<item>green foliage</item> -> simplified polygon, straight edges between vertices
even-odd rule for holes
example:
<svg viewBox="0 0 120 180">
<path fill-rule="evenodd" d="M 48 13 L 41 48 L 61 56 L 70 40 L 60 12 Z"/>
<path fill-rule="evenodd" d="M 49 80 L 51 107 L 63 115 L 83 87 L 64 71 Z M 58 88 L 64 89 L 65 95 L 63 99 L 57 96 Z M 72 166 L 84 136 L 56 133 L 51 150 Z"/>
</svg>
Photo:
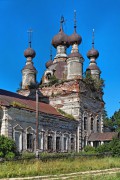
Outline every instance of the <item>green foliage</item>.
<svg viewBox="0 0 120 180">
<path fill-rule="evenodd" d="M 120 132 L 120 108 L 117 112 L 116 110 L 112 117 L 108 118 L 104 118 L 104 126 L 108 127 L 113 131 L 115 131 Z"/>
<path fill-rule="evenodd" d="M 87 158 L 87 159 L 83 157 L 78 158 L 77 156 L 77 158 L 73 160 L 65 159 L 55 160 L 43 162 L 39 160 L 28 160 L 14 161 L 10 162 L 10 161 L 2 163 L 0 163 L 0 178 L 6 178 L 6 179 L 18 177 L 25 177 L 35 176 L 50 175 L 47 179 L 51 178 L 50 177 L 50 176 L 55 175 L 60 179 L 61 179 L 61 175 L 60 177 L 59 174 L 65 174 L 69 173 L 94 170 L 107 169 L 114 167 L 120 167 L 120 158 L 113 157 L 101 158 Z M 85 173 L 84 175 L 84 179 L 88 179 L 85 177 Z M 69 177 L 69 179 L 72 179 L 72 177 Z M 55 177 L 56 176 L 52 177 L 55 178 Z M 88 173 L 87 176 L 88 178 Z M 35 179 L 34 177 L 32 178 Z"/>
<path fill-rule="evenodd" d="M 89 145 L 87 146 L 85 146 L 84 150 L 88 155 L 88 153 L 91 154 L 95 153 L 95 148 Z"/>
<path fill-rule="evenodd" d="M 115 156 L 120 156 L 120 139 L 118 138 L 113 138 L 113 139 L 110 143 L 112 155 Z"/>
<path fill-rule="evenodd" d="M 15 153 L 11 152 L 8 152 L 5 156 L 5 157 L 7 160 L 11 160 L 15 158 Z"/>
<path fill-rule="evenodd" d="M 102 78 L 97 80 L 91 77 L 92 76 L 88 73 L 87 75 L 86 73 L 86 77 L 82 80 L 88 85 L 89 85 L 90 89 L 93 91 L 101 91 L 102 93 L 103 89 L 104 85 L 105 87 L 104 82 L 104 80 Z"/>
<path fill-rule="evenodd" d="M 106 143 L 104 144 L 103 144 L 99 146 L 95 149 L 97 153 L 100 153 L 111 152 L 112 148 L 113 147 L 109 144 L 111 143 Z"/>
<path fill-rule="evenodd" d="M 60 109 L 58 109 L 59 113 L 61 114 L 67 118 L 71 119 L 75 119 L 73 115 L 69 114 L 68 114 L 62 110 Z"/>
<path fill-rule="evenodd" d="M 2 152 L 0 152 L 0 158 L 3 157 L 4 157 L 4 153 Z"/>
<path fill-rule="evenodd" d="M 113 140 L 107 143 L 101 145 L 96 148 L 95 151 L 98 153 L 104 153 L 108 152 L 111 153 L 112 156 L 120 156 L 120 139 L 118 138 L 113 138 Z"/>
<path fill-rule="evenodd" d="M 17 150 L 14 140 L 13 140 L 2 135 L 1 137 L 0 135 L 0 153 L 2 157 L 5 157 L 7 155 L 8 156 L 12 156 L 12 154 L 13 152 L 16 156 L 17 152 Z M 11 153 L 11 154 L 7 154 L 10 153 Z"/>
<path fill-rule="evenodd" d="M 27 106 L 19 102 L 15 101 L 14 101 L 10 103 L 12 104 L 11 105 L 14 107 L 23 108 L 27 108 Z"/>
<path fill-rule="evenodd" d="M 49 85 L 53 85 L 59 82 L 59 81 L 56 77 L 55 75 L 51 76 L 50 77 L 49 82 L 50 80 Z"/>
<path fill-rule="evenodd" d="M 22 156 L 20 156 L 24 159 L 35 158 L 35 153 L 24 151 L 26 152 L 22 152 Z"/>
</svg>

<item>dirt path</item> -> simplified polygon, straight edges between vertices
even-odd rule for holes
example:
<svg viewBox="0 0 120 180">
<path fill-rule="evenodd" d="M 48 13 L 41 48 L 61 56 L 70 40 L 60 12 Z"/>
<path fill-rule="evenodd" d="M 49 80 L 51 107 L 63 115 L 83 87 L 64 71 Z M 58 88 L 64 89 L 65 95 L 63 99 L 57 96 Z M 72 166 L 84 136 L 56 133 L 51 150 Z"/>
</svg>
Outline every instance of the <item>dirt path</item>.
<svg viewBox="0 0 120 180">
<path fill-rule="evenodd" d="M 98 176 L 96 175 L 110 174 L 117 173 L 119 172 L 120 174 L 120 168 L 111 168 L 113 169 L 98 170 L 87 171 L 81 172 L 71 173 L 65 174 L 55 175 L 39 176 L 32 177 L 16 178 L 5 178 L 0 180 L 62 180 L 66 179 L 70 180 L 72 178 L 82 177 L 84 174 L 84 177 L 89 175 Z"/>
</svg>

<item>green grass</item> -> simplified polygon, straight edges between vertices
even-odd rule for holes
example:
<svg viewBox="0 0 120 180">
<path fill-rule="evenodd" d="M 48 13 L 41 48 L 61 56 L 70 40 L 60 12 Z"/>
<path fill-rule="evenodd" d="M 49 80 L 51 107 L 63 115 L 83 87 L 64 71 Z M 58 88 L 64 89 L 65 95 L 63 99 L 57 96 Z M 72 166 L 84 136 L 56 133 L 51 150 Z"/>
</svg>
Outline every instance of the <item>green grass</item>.
<svg viewBox="0 0 120 180">
<path fill-rule="evenodd" d="M 36 160 L 31 160 L 27 161 L 27 160 L 20 161 L 8 162 L 0 163 L 0 178 L 20 177 L 34 176 L 41 175 L 48 175 L 61 174 L 74 172 L 83 171 L 93 170 L 104 169 L 109 168 L 120 167 L 120 158 L 111 158 L 113 157 L 97 159 L 93 158 L 85 158 L 81 157 L 83 158 L 71 159 L 66 159 L 58 160 L 43 162 Z"/>
<path fill-rule="evenodd" d="M 87 175 L 89 176 L 81 176 L 83 177 L 79 176 L 74 178 L 69 177 L 71 178 L 66 180 L 97 180 L 95 179 L 100 180 L 120 180 L 120 173 L 117 173 L 115 174 L 102 175 L 92 176 Z"/>
</svg>

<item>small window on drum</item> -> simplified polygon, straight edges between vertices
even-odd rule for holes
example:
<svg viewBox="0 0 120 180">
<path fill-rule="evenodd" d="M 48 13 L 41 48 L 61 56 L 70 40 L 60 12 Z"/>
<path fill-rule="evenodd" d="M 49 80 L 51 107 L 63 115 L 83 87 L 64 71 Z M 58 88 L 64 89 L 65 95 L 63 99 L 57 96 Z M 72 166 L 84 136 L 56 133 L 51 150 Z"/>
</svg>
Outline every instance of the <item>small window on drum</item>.
<svg viewBox="0 0 120 180">
<path fill-rule="evenodd" d="M 48 73 L 46 74 L 48 81 L 51 77 L 51 73 Z"/>
</svg>

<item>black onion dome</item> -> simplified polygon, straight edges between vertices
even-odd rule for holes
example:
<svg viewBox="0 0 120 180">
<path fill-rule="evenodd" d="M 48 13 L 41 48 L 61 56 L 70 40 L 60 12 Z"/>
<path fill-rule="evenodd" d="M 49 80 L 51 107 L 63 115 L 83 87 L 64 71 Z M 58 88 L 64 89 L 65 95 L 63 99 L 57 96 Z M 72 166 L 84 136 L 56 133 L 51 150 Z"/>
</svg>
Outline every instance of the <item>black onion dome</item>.
<svg viewBox="0 0 120 180">
<path fill-rule="evenodd" d="M 94 57 L 96 60 L 99 56 L 99 52 L 93 48 L 92 49 L 88 51 L 87 56 L 90 60 L 91 57 Z"/>
<path fill-rule="evenodd" d="M 82 41 L 82 37 L 75 32 L 70 36 L 69 37 L 69 44 L 71 45 L 75 44 L 75 43 L 79 45 L 79 43 L 80 45 Z"/>
<path fill-rule="evenodd" d="M 30 48 L 28 48 L 24 51 L 24 55 L 27 59 L 27 57 L 31 57 L 34 58 L 36 54 L 36 53 L 33 49 L 29 47 Z"/>
<path fill-rule="evenodd" d="M 53 64 L 53 62 L 54 61 L 51 60 L 47 61 L 45 65 L 46 67 L 47 68 Z"/>
<path fill-rule="evenodd" d="M 68 35 L 67 35 L 64 33 L 62 28 L 61 28 L 58 34 L 54 36 L 52 40 L 52 44 L 55 48 L 60 45 L 67 45 L 65 46 L 69 47 L 69 39 Z"/>
</svg>

